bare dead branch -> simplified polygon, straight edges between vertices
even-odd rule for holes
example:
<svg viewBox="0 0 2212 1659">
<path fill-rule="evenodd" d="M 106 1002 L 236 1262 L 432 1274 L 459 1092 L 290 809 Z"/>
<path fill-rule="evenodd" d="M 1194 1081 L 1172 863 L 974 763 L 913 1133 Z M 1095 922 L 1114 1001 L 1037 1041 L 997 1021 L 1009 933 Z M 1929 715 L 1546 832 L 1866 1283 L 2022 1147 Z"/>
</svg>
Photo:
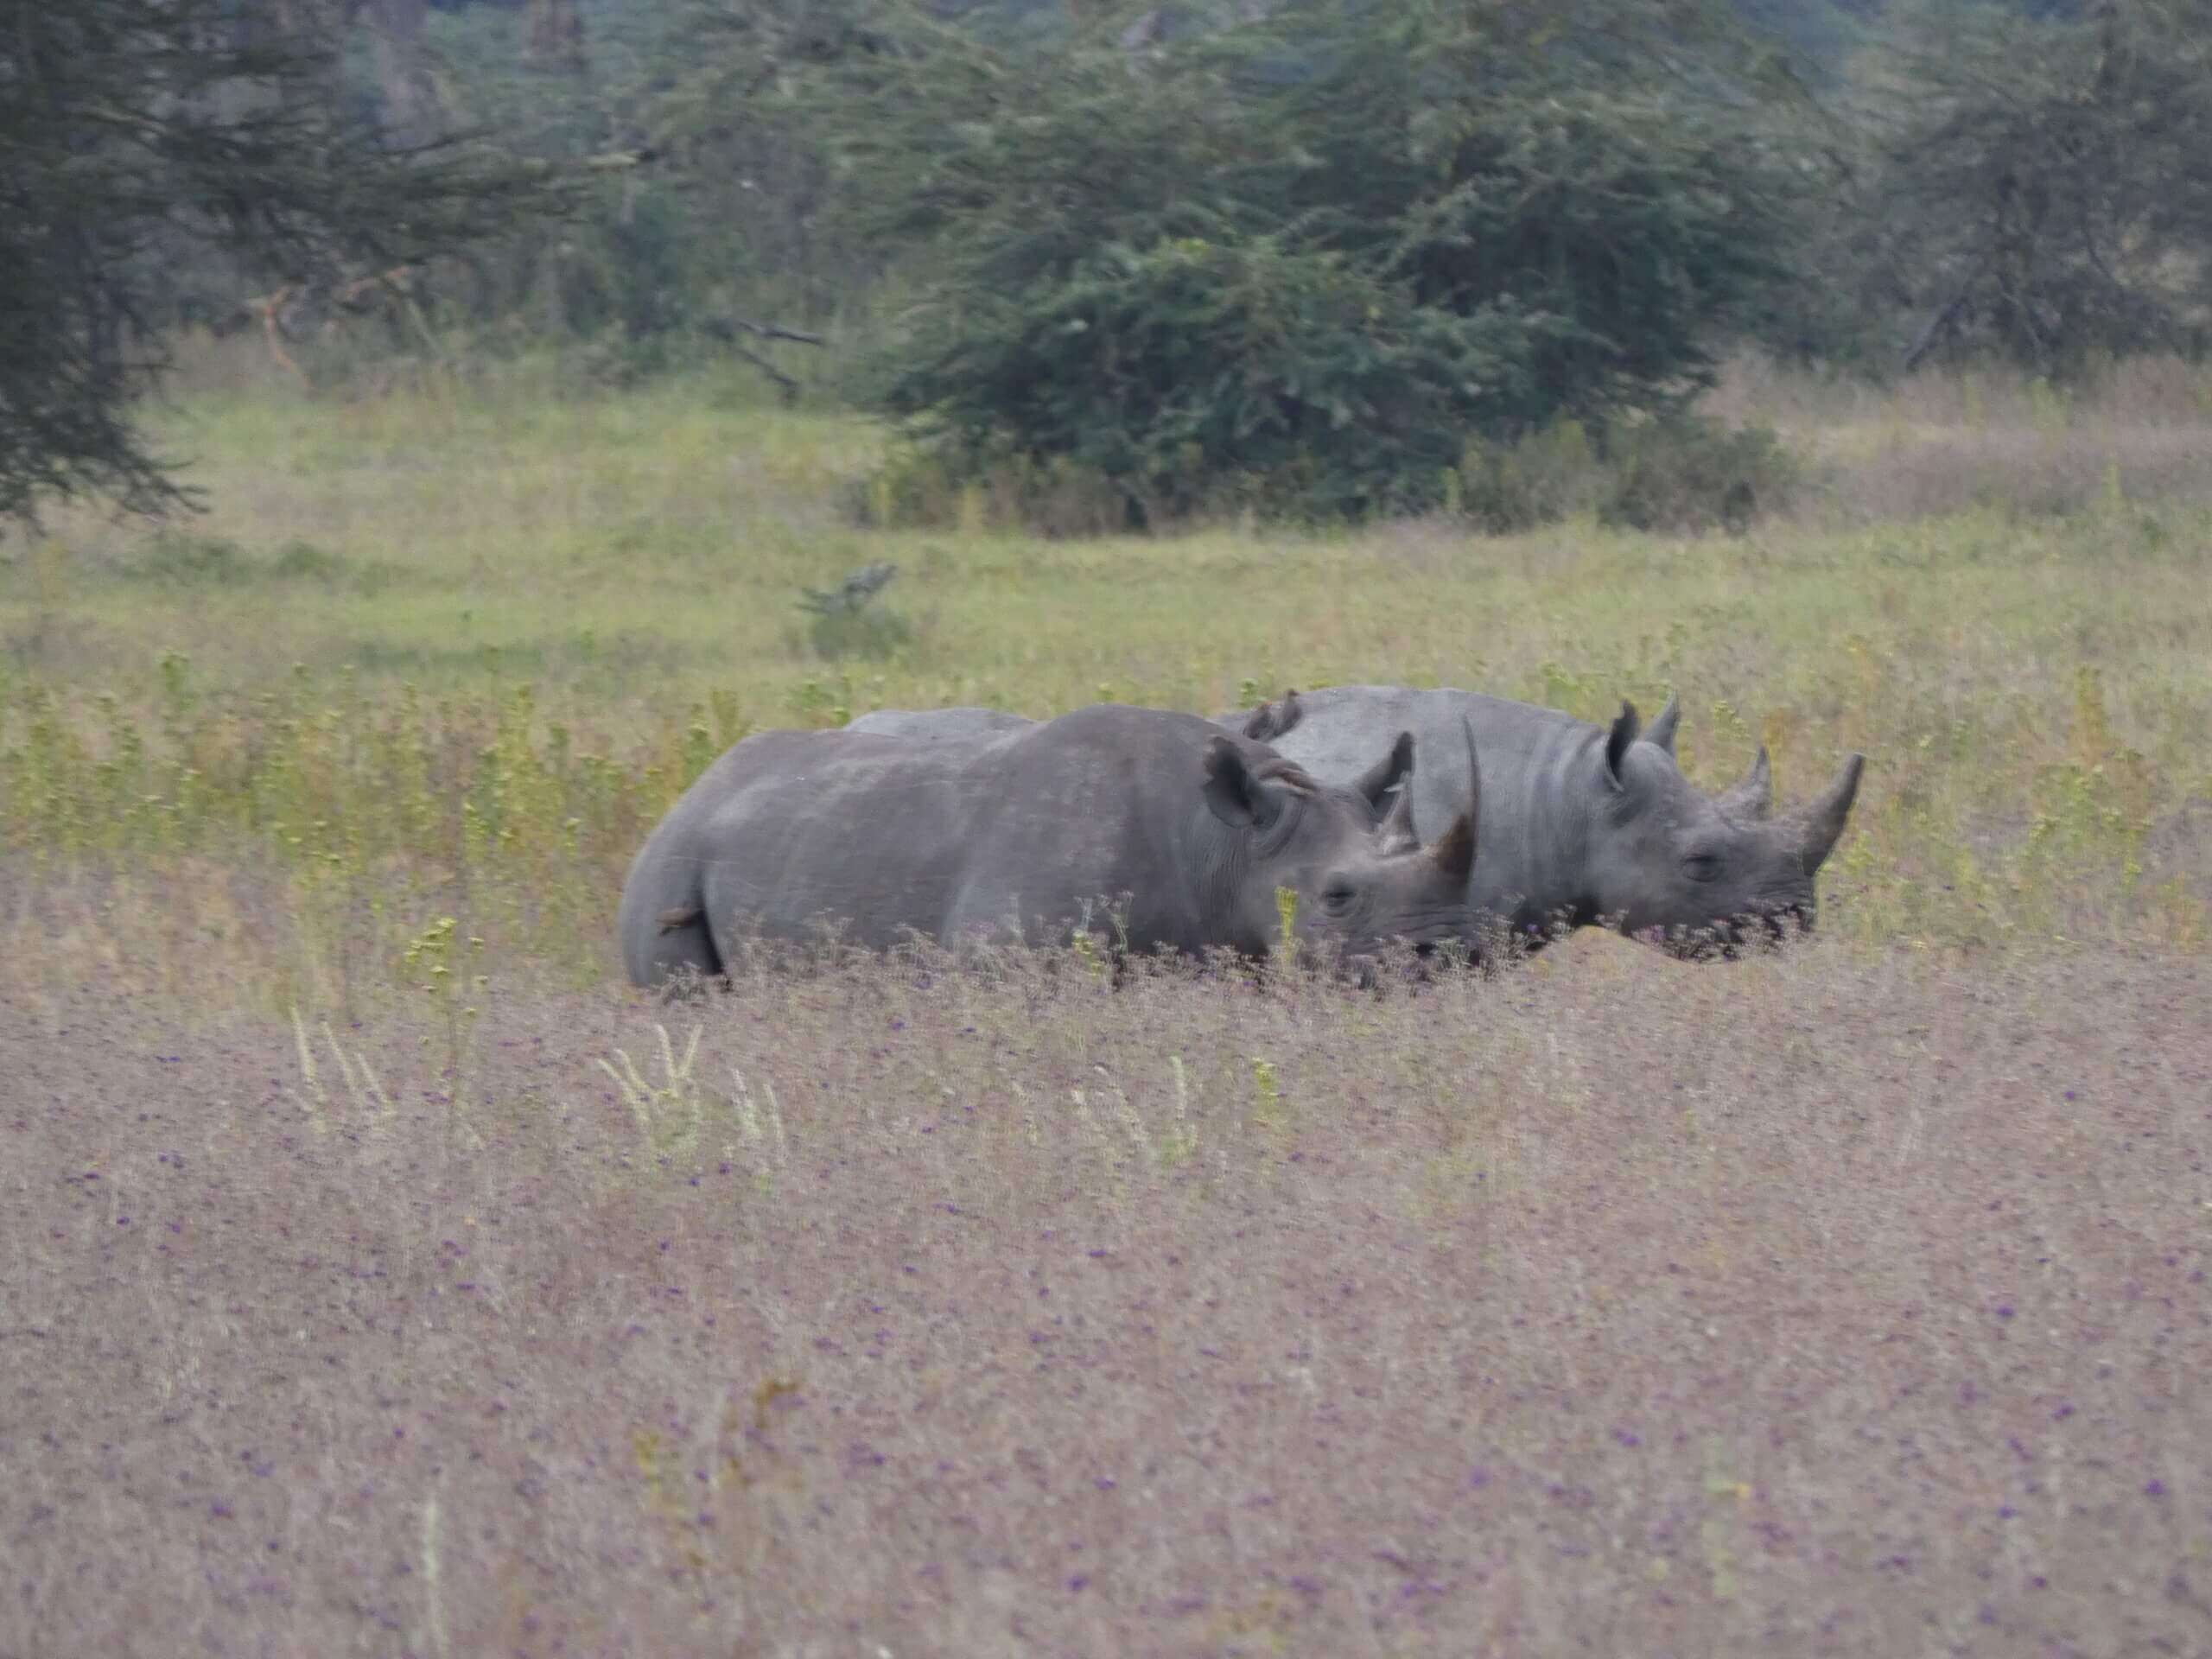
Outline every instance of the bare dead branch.
<svg viewBox="0 0 2212 1659">
<path fill-rule="evenodd" d="M 788 340 L 820 346 L 827 344 L 824 336 L 791 329 L 772 323 L 765 324 L 741 318 L 712 320 L 702 326 L 717 338 L 729 339 L 735 331 L 741 331 L 767 340 Z"/>
</svg>

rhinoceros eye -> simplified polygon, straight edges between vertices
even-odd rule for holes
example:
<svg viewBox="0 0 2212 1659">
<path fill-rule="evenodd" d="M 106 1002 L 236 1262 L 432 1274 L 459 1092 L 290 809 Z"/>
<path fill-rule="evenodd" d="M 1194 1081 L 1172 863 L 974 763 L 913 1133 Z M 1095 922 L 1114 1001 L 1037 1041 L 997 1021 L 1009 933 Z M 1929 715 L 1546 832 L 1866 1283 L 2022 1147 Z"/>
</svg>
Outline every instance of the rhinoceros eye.
<svg viewBox="0 0 2212 1659">
<path fill-rule="evenodd" d="M 1720 874 L 1721 861 L 1714 855 L 1700 853 L 1688 855 L 1683 861 L 1683 872 L 1691 880 L 1702 883 L 1713 881 Z"/>
<path fill-rule="evenodd" d="M 1332 914 L 1339 914 L 1351 908 L 1357 897 L 1357 889 L 1350 881 L 1341 878 L 1332 878 L 1325 884 L 1321 896 L 1324 908 Z"/>
</svg>

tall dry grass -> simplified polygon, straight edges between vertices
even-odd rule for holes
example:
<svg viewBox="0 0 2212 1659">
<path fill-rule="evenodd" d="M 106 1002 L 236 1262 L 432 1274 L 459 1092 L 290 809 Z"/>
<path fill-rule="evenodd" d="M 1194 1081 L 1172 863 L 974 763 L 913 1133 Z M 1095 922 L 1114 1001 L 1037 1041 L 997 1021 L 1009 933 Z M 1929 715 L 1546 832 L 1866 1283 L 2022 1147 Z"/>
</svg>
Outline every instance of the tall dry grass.
<svg viewBox="0 0 2212 1659">
<path fill-rule="evenodd" d="M 1028 1655 L 2195 1653 L 2212 1626 L 2211 999 L 2201 965 L 2104 950 L 1976 966 L 1824 946 L 1702 972 L 1599 941 L 1507 978 L 1371 995 L 1157 977 L 1108 993 L 1076 962 L 1015 961 L 993 982 L 921 960 L 753 976 L 703 1009 L 675 1012 L 497 975 L 464 1033 L 383 1000 L 357 1023 L 186 1017 L 94 984 L 13 982 L 0 1007 L 3 1171 L 0 1652 L 31 1656 L 246 1652 Z"/>
<path fill-rule="evenodd" d="M 2177 359 L 2145 359 L 2119 362 L 2084 385 L 2060 387 L 2037 377 L 2003 369 L 1924 372 L 1887 385 L 1793 371 L 1748 357 L 1732 363 L 1706 408 L 1724 421 L 1766 423 L 1784 435 L 1807 462 L 1807 474 L 1791 507 L 1801 521 L 1844 525 L 1907 523 L 1961 514 L 1993 516 L 2013 522 L 2145 518 L 2212 505 L 2212 368 Z"/>
</svg>

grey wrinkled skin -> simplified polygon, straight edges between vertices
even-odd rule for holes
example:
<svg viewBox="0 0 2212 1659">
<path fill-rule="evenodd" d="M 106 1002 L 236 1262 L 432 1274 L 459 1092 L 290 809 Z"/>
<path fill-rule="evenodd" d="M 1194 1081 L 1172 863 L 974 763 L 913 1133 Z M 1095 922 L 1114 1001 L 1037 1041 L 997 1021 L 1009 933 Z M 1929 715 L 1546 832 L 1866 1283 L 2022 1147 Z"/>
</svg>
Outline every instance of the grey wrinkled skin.
<svg viewBox="0 0 2212 1659">
<path fill-rule="evenodd" d="M 1051 721 L 917 735 L 851 730 L 760 733 L 734 746 L 692 785 L 647 839 L 626 878 L 617 924 L 632 982 L 651 987 L 687 969 L 718 975 L 740 938 L 804 944 L 831 930 L 849 944 L 884 949 L 915 934 L 949 946 L 978 938 L 1052 944 L 1080 926 L 1108 945 L 1200 955 L 1219 946 L 1264 957 L 1279 933 L 1278 886 L 1298 894 L 1294 934 L 1319 954 L 1354 960 L 1397 939 L 1424 946 L 1469 939 L 1476 929 L 1464 896 L 1474 860 L 1475 803 L 1465 792 L 1445 836 L 1426 850 L 1378 804 L 1412 768 L 1413 740 L 1390 734 L 1347 786 L 1323 786 L 1263 744 L 1224 734 L 1197 715 L 1103 704 Z"/>
<path fill-rule="evenodd" d="M 880 709 L 855 717 L 842 729 L 906 738 L 924 742 L 966 741 L 984 739 L 1028 728 L 1039 723 L 1029 717 L 982 706 L 956 706 L 922 709 Z M 1286 729 L 1297 720 L 1297 693 L 1294 688 L 1279 701 L 1262 704 L 1249 716 L 1243 734 L 1264 741 L 1266 730 Z"/>
<path fill-rule="evenodd" d="M 964 706 L 924 710 L 877 709 L 851 720 L 842 730 L 906 738 L 926 742 L 963 741 L 990 738 L 1038 723 L 1024 716 L 988 708 Z"/>
<path fill-rule="evenodd" d="M 1745 779 L 1716 795 L 1705 795 L 1685 779 L 1672 753 L 1680 709 L 1673 702 L 1645 728 L 1629 703 L 1608 729 L 1554 710 L 1461 690 L 1347 685 L 1308 692 L 1221 718 L 1217 724 L 1264 741 L 1325 782 L 1351 777 L 1379 741 L 1401 729 L 1412 732 L 1426 760 L 1411 785 L 1415 829 L 1465 792 L 1452 730 L 1467 728 L 1481 754 L 1480 820 L 1470 902 L 1537 944 L 1554 927 L 1609 923 L 1690 956 L 1733 950 L 1749 924 L 1778 936 L 1790 921 L 1809 929 L 1815 912 L 1815 874 L 1840 837 L 1857 791 L 1864 757 L 1850 755 L 1827 791 L 1802 807 L 1777 813 L 1771 807 L 1768 758 L 1762 747 Z"/>
</svg>

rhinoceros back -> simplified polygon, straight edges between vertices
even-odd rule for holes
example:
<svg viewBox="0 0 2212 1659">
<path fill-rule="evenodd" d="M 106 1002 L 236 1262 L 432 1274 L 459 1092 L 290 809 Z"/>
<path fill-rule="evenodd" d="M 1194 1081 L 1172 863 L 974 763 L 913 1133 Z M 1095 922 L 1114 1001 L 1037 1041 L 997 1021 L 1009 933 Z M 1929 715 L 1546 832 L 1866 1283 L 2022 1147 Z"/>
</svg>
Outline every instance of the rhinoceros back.
<svg viewBox="0 0 2212 1659">
<path fill-rule="evenodd" d="M 1269 739 L 1273 747 L 1327 783 L 1344 784 L 1355 780 L 1401 730 L 1414 734 L 1413 802 L 1416 829 L 1425 839 L 1440 835 L 1465 803 L 1470 785 L 1464 734 L 1471 730 L 1482 767 L 1477 855 L 1468 895 L 1481 909 L 1503 913 L 1549 907 L 1573 893 L 1578 876 L 1570 868 L 1579 827 L 1562 810 L 1575 761 L 1596 728 L 1562 712 L 1456 689 L 1348 685 L 1300 691 L 1296 724 Z M 1215 722 L 1225 729 L 1240 730 L 1249 715 L 1238 712 Z"/>
<path fill-rule="evenodd" d="M 1032 944 L 1065 938 L 1069 925 L 1088 914 L 1096 932 L 1121 931 L 1139 951 L 1161 945 L 1196 951 L 1211 943 L 1203 899 L 1207 872 L 1220 852 L 1199 797 L 1203 753 L 1214 728 L 1197 715 L 1103 703 L 1037 725 L 993 747 L 989 766 L 1000 804 L 976 824 L 973 851 L 947 919 L 947 937 L 1020 935 Z"/>
<path fill-rule="evenodd" d="M 889 735 L 832 731 L 762 734 L 779 741 L 737 779 L 702 821 L 704 901 L 714 927 L 789 944 L 820 938 L 826 929 L 855 944 L 881 949 L 912 934 L 937 936 L 969 847 L 974 820 L 989 809 L 989 785 L 976 777 L 969 748 L 958 745 L 918 745 Z"/>
</svg>

